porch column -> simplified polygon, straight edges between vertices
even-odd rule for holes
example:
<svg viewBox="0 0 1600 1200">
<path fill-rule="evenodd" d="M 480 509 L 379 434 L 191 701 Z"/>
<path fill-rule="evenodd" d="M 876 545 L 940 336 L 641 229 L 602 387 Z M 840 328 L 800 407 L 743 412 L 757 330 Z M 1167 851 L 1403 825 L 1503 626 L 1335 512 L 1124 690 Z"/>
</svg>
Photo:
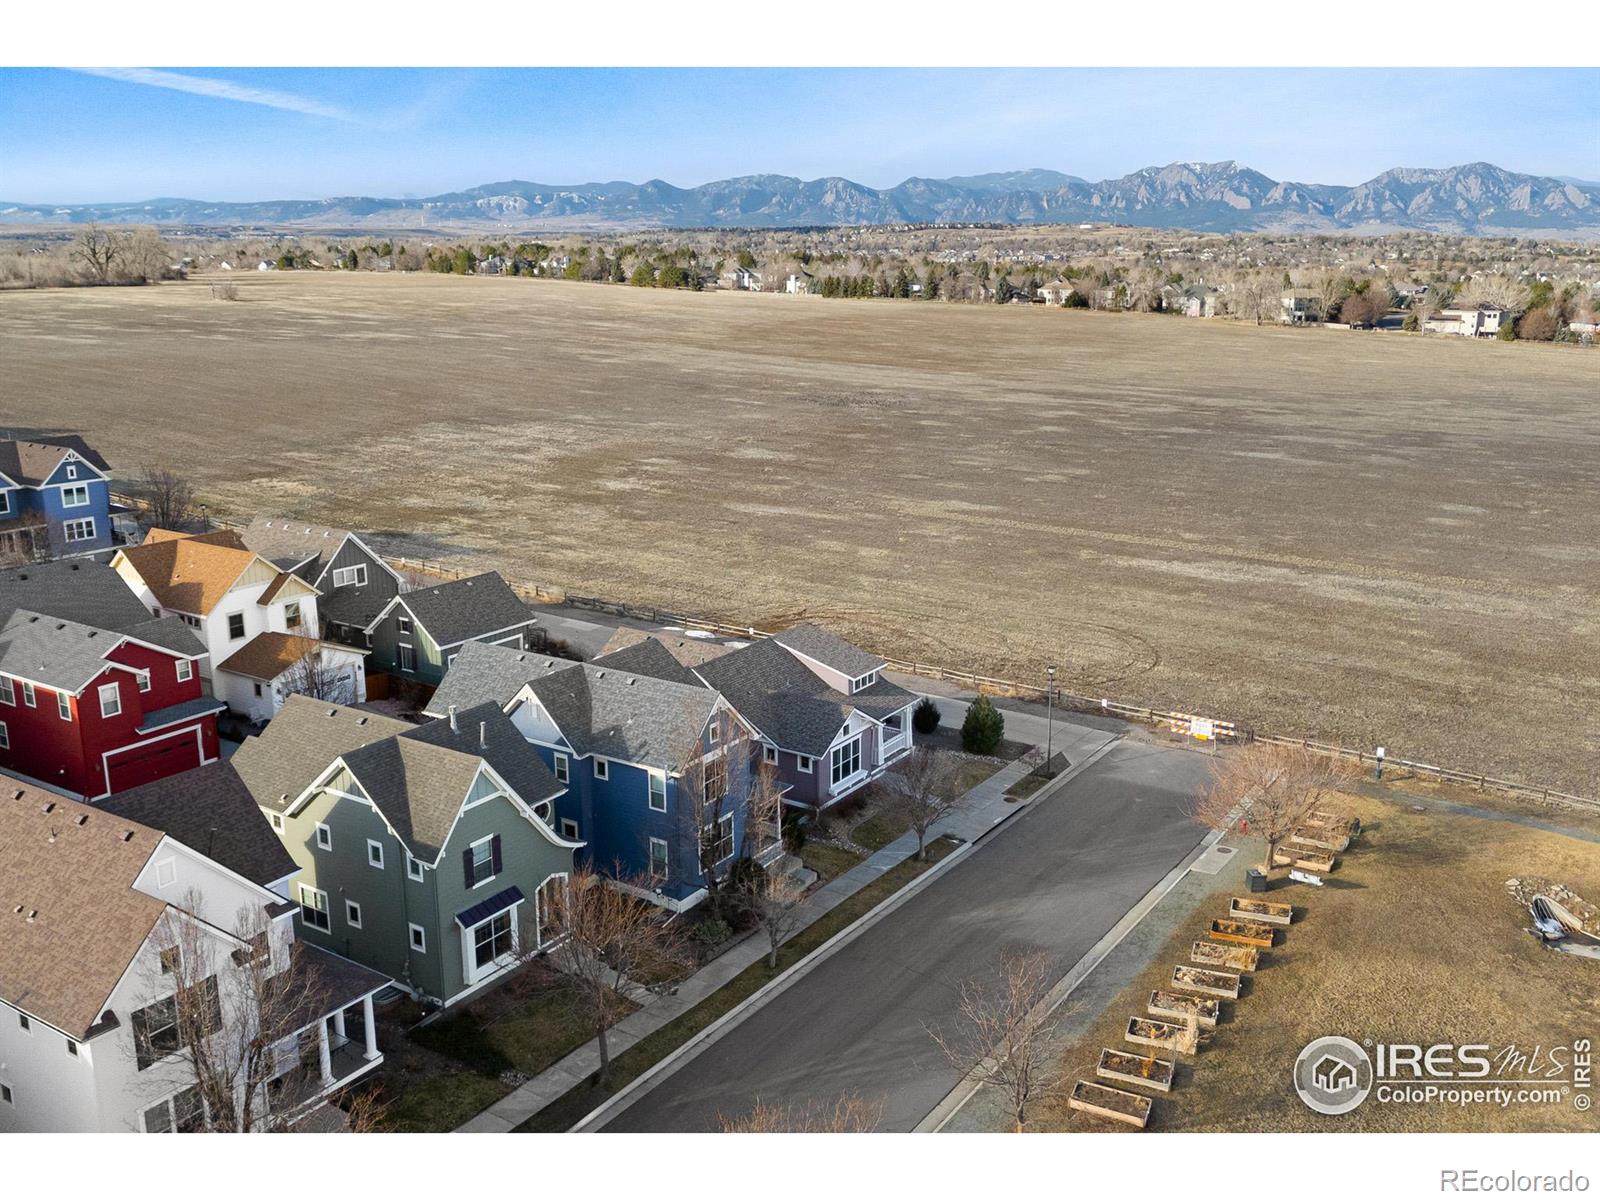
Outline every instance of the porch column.
<svg viewBox="0 0 1600 1200">
<path fill-rule="evenodd" d="M 341 1042 L 346 1041 L 347 1037 L 345 1015 L 345 1011 L 342 1007 L 333 1014 L 334 1028 L 334 1032 Z"/>
<path fill-rule="evenodd" d="M 373 1000 L 372 995 L 368 994 L 362 998 L 362 1007 L 363 1027 L 365 1039 L 365 1051 L 363 1056 L 366 1061 L 371 1061 L 379 1057 L 375 1024 Z"/>
<path fill-rule="evenodd" d="M 321 1081 L 324 1088 L 331 1086 L 334 1080 L 331 1064 L 331 1054 L 329 1037 L 326 1017 L 317 1021 L 319 1064 Z"/>
</svg>

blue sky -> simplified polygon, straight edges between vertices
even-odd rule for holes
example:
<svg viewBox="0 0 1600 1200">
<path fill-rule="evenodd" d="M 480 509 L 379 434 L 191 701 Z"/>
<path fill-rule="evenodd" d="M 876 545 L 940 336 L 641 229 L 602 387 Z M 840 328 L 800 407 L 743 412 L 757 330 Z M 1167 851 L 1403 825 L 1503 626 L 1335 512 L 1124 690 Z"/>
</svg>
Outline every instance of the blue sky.
<svg viewBox="0 0 1600 1200">
<path fill-rule="evenodd" d="M 1441 166 L 1483 159 L 1519 171 L 1600 179 L 1594 100 L 1600 92 L 1600 71 L 1551 69 L 1421 70 L 761 69 L 183 69 L 96 73 L 47 69 L 0 69 L 0 200 L 72 203 L 182 196 L 225 201 L 346 195 L 420 196 L 512 178 L 554 183 L 658 177 L 681 186 L 742 174 L 842 175 L 872 186 L 889 186 L 911 175 L 941 176 L 1042 166 L 1097 180 L 1168 161 L 1236 159 L 1277 179 L 1351 185 L 1392 166 Z"/>
</svg>

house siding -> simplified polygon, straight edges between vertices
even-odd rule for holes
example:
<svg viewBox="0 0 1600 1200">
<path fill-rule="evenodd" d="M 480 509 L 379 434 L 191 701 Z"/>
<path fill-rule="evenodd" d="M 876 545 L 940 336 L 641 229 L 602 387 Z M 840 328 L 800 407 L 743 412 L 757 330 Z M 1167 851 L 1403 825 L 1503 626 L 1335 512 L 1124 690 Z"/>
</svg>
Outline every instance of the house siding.
<svg viewBox="0 0 1600 1200">
<path fill-rule="evenodd" d="M 21 486 L 10 492 L 10 511 L 3 515 L 7 520 L 31 513 L 40 515 L 46 523 L 50 553 L 55 556 L 75 556 L 110 549 L 114 542 L 110 514 L 110 487 L 87 464 L 79 460 L 74 464 L 62 463 L 43 486 Z M 65 536 L 65 522 L 91 517 L 95 523 L 95 538 L 67 543 Z M 63 492 L 57 484 L 82 485 L 88 489 L 89 501 L 86 505 L 68 507 L 63 502 Z M 67 479 L 65 469 L 70 465 L 77 465 L 78 479 Z"/>
</svg>

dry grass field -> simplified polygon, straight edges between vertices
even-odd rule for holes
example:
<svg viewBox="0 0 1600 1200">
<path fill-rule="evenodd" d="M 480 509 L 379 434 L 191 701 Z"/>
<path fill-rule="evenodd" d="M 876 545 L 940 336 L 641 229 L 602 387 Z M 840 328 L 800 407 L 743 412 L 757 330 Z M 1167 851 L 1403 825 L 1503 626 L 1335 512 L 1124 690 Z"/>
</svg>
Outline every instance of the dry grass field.
<svg viewBox="0 0 1600 1200">
<path fill-rule="evenodd" d="M 238 274 L 239 302 L 213 301 L 206 283 L 0 295 L 0 428 L 84 431 L 130 476 L 147 459 L 181 463 L 219 512 L 282 512 L 376 531 L 397 551 L 482 564 L 576 591 L 767 623 L 812 615 L 885 652 L 1034 679 L 1055 659 L 1069 689 L 1196 711 L 1590 793 L 1600 791 L 1600 354 L 1562 347 L 1485 344 L 1053 310 L 684 293 L 515 279 Z"/>
<path fill-rule="evenodd" d="M 1267 898 L 1297 905 L 1296 921 L 1265 956 L 1238 1001 L 1224 1001 L 1222 1020 L 1193 1057 L 1182 1056 L 1174 1091 L 1155 1103 L 1149 1128 L 1184 1131 L 1367 1131 L 1371 1132 L 1590 1131 L 1600 1128 L 1600 1117 L 1569 1102 L 1508 1107 L 1384 1104 L 1373 1097 L 1344 1117 L 1321 1116 L 1303 1105 L 1292 1087 L 1292 1065 L 1305 1044 L 1328 1033 L 1392 1043 L 1514 1045 L 1525 1054 L 1591 1036 L 1600 1016 L 1599 963 L 1543 949 L 1527 931 L 1528 912 L 1507 894 L 1507 879 L 1540 874 L 1564 883 L 1586 897 L 1600 893 L 1600 856 L 1594 843 L 1516 824 L 1438 811 L 1414 812 L 1410 805 L 1361 796 L 1348 801 L 1366 827 L 1325 887 L 1279 886 Z M 1226 915 L 1229 892 L 1222 890 L 1192 913 L 1143 973 L 1114 999 L 1061 1057 L 1068 1081 L 1093 1078 L 1101 1047 L 1130 1049 L 1121 1036 L 1128 1017 L 1143 1014 L 1152 989 L 1170 986 L 1172 966 L 1188 961 L 1191 942 L 1204 939 L 1209 919 Z M 1038 1129 L 1105 1132 L 1110 1124 L 1074 1111 L 1061 1095 L 1041 1105 Z M 1265 852 L 1261 842 L 1243 843 L 1252 864 Z"/>
</svg>

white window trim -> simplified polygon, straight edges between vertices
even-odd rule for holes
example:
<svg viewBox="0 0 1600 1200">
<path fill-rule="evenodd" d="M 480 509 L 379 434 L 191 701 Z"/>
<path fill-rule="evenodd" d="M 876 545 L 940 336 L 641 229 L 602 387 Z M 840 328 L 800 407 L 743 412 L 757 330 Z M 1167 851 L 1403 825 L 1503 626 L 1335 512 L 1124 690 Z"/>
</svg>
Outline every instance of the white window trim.
<svg viewBox="0 0 1600 1200">
<path fill-rule="evenodd" d="M 16 706 L 16 692 L 15 681 L 9 676 L 0 676 L 0 703 L 9 706 Z"/>
<path fill-rule="evenodd" d="M 321 932 L 331 933 L 331 915 L 328 909 L 328 895 L 325 891 L 300 882 L 299 888 L 302 923 Z M 304 912 L 308 909 L 318 912 L 328 923 L 326 928 L 305 919 Z M 322 905 L 307 902 L 309 897 L 320 897 Z"/>
<path fill-rule="evenodd" d="M 519 901 L 505 909 L 461 931 L 463 977 L 468 984 L 475 984 L 501 973 L 515 963 L 520 946 L 519 927 L 517 911 L 523 901 Z M 476 964 L 476 934 L 478 930 L 502 917 L 506 918 L 512 947 L 506 954 L 491 960 L 489 964 L 481 967 Z"/>
<path fill-rule="evenodd" d="M 570 784 L 570 769 L 568 756 L 561 752 L 557 751 L 553 753 L 553 771 L 557 780 L 564 784 Z"/>
<path fill-rule="evenodd" d="M 472 886 L 472 891 L 494 880 L 501 872 L 494 871 L 493 856 L 493 841 L 495 835 L 492 834 L 469 843 L 468 849 L 475 852 L 479 846 L 488 846 L 490 850 L 490 857 L 488 863 L 489 874 L 482 878 L 476 878 L 477 865 L 474 855 L 474 869 L 475 881 Z"/>
<path fill-rule="evenodd" d="M 70 698 L 69 694 L 64 691 L 56 692 L 58 704 L 58 711 L 61 719 L 66 722 L 71 722 L 72 718 Z"/>
<path fill-rule="evenodd" d="M 0 749 L 10 749 L 10 743 L 8 727 L 4 721 L 0 721 Z"/>
<path fill-rule="evenodd" d="M 150 691 L 152 687 L 152 677 L 150 669 L 135 669 L 135 675 L 137 690 L 141 693 L 146 693 Z"/>
<path fill-rule="evenodd" d="M 91 505 L 92 499 L 88 485 L 84 483 L 76 483 L 69 486 L 64 484 L 61 489 L 61 502 L 63 508 L 85 507 Z M 74 500 L 68 498 L 74 494 L 81 494 L 82 499 Z M 68 478 L 76 478 L 73 474 Z"/>
<path fill-rule="evenodd" d="M 609 761 L 596 755 L 593 759 L 593 768 L 594 778 L 609 782 Z"/>
<path fill-rule="evenodd" d="M 121 715 L 120 691 L 117 683 L 113 682 L 99 686 L 98 693 L 101 715 L 104 719 Z M 111 706 L 108 708 L 108 692 Z"/>
<path fill-rule="evenodd" d="M 367 585 L 367 574 L 366 563 L 353 566 L 338 567 L 333 570 L 332 579 L 334 588 L 348 586 L 361 587 Z"/>
<path fill-rule="evenodd" d="M 416 658 L 414 645 L 409 643 L 397 643 L 397 664 L 400 671 L 406 673 L 415 673 L 416 667 Z M 410 665 L 406 665 L 408 656 L 410 660 Z"/>
<path fill-rule="evenodd" d="M 370 867 L 381 870 L 385 869 L 384 848 L 381 842 L 369 838 L 366 843 L 367 847 L 367 862 Z M 374 861 L 374 851 L 376 851 L 376 861 Z"/>
<path fill-rule="evenodd" d="M 361 906 L 359 902 L 345 899 L 345 922 L 347 926 L 358 930 L 363 928 Z"/>
<path fill-rule="evenodd" d="M 28 707 L 36 707 L 36 692 L 35 687 L 30 681 L 22 680 L 22 694 L 23 704 Z"/>
<path fill-rule="evenodd" d="M 192 679 L 193 675 L 193 663 L 187 659 L 179 659 L 176 663 L 176 677 L 179 682 L 186 682 Z"/>
<path fill-rule="evenodd" d="M 670 845 L 665 839 L 650 837 L 648 849 L 648 861 L 651 877 L 665 881 L 670 878 Z M 655 870 L 655 851 L 658 846 L 662 851 L 662 858 L 666 866 L 658 875 Z"/>
<path fill-rule="evenodd" d="M 647 804 L 651 811 L 662 813 L 667 812 L 667 779 L 664 771 L 648 770 L 649 782 Z M 660 787 L 660 805 L 657 807 L 655 786 L 659 781 Z"/>
<path fill-rule="evenodd" d="M 406 857 L 406 871 L 408 879 L 419 882 L 425 881 L 424 865 L 407 852 Z"/>
<path fill-rule="evenodd" d="M 247 623 L 243 612 L 226 614 L 224 625 L 229 641 L 243 639 L 247 634 Z M 232 632 L 232 623 L 235 617 L 239 620 L 240 631 L 237 635 Z"/>
<path fill-rule="evenodd" d="M 329 851 L 333 850 L 332 828 L 321 822 L 315 824 L 315 843 L 318 849 Z"/>
<path fill-rule="evenodd" d="M 578 822 L 570 818 L 560 818 L 560 830 L 562 837 L 568 840 L 576 841 L 581 839 L 580 828 Z"/>
<path fill-rule="evenodd" d="M 169 857 L 160 861 L 155 864 L 155 883 L 158 890 L 171 886 L 177 882 L 176 864 L 174 859 Z"/>
<path fill-rule="evenodd" d="M 814 769 L 815 757 L 807 755 L 797 755 L 797 768 L 800 773 L 810 774 L 814 773 Z"/>
<path fill-rule="evenodd" d="M 97 529 L 95 517 L 71 519 L 63 523 L 63 535 L 66 542 L 70 543 L 82 541 L 93 540 L 97 537 Z"/>
<path fill-rule="evenodd" d="M 778 762 L 779 752 L 776 746 L 770 745 L 763 745 L 763 761 L 768 764 L 776 765 Z"/>
<path fill-rule="evenodd" d="M 713 824 L 718 831 L 718 840 L 720 840 L 720 829 L 725 822 L 728 826 L 728 834 L 729 850 L 727 854 L 715 860 L 713 865 L 718 865 L 731 859 L 737 851 L 737 840 L 735 836 L 734 813 L 725 813 L 718 817 Z"/>
<path fill-rule="evenodd" d="M 426 930 L 418 924 L 410 923 L 408 929 L 409 946 L 412 951 L 418 953 L 427 953 L 426 944 Z"/>
</svg>

